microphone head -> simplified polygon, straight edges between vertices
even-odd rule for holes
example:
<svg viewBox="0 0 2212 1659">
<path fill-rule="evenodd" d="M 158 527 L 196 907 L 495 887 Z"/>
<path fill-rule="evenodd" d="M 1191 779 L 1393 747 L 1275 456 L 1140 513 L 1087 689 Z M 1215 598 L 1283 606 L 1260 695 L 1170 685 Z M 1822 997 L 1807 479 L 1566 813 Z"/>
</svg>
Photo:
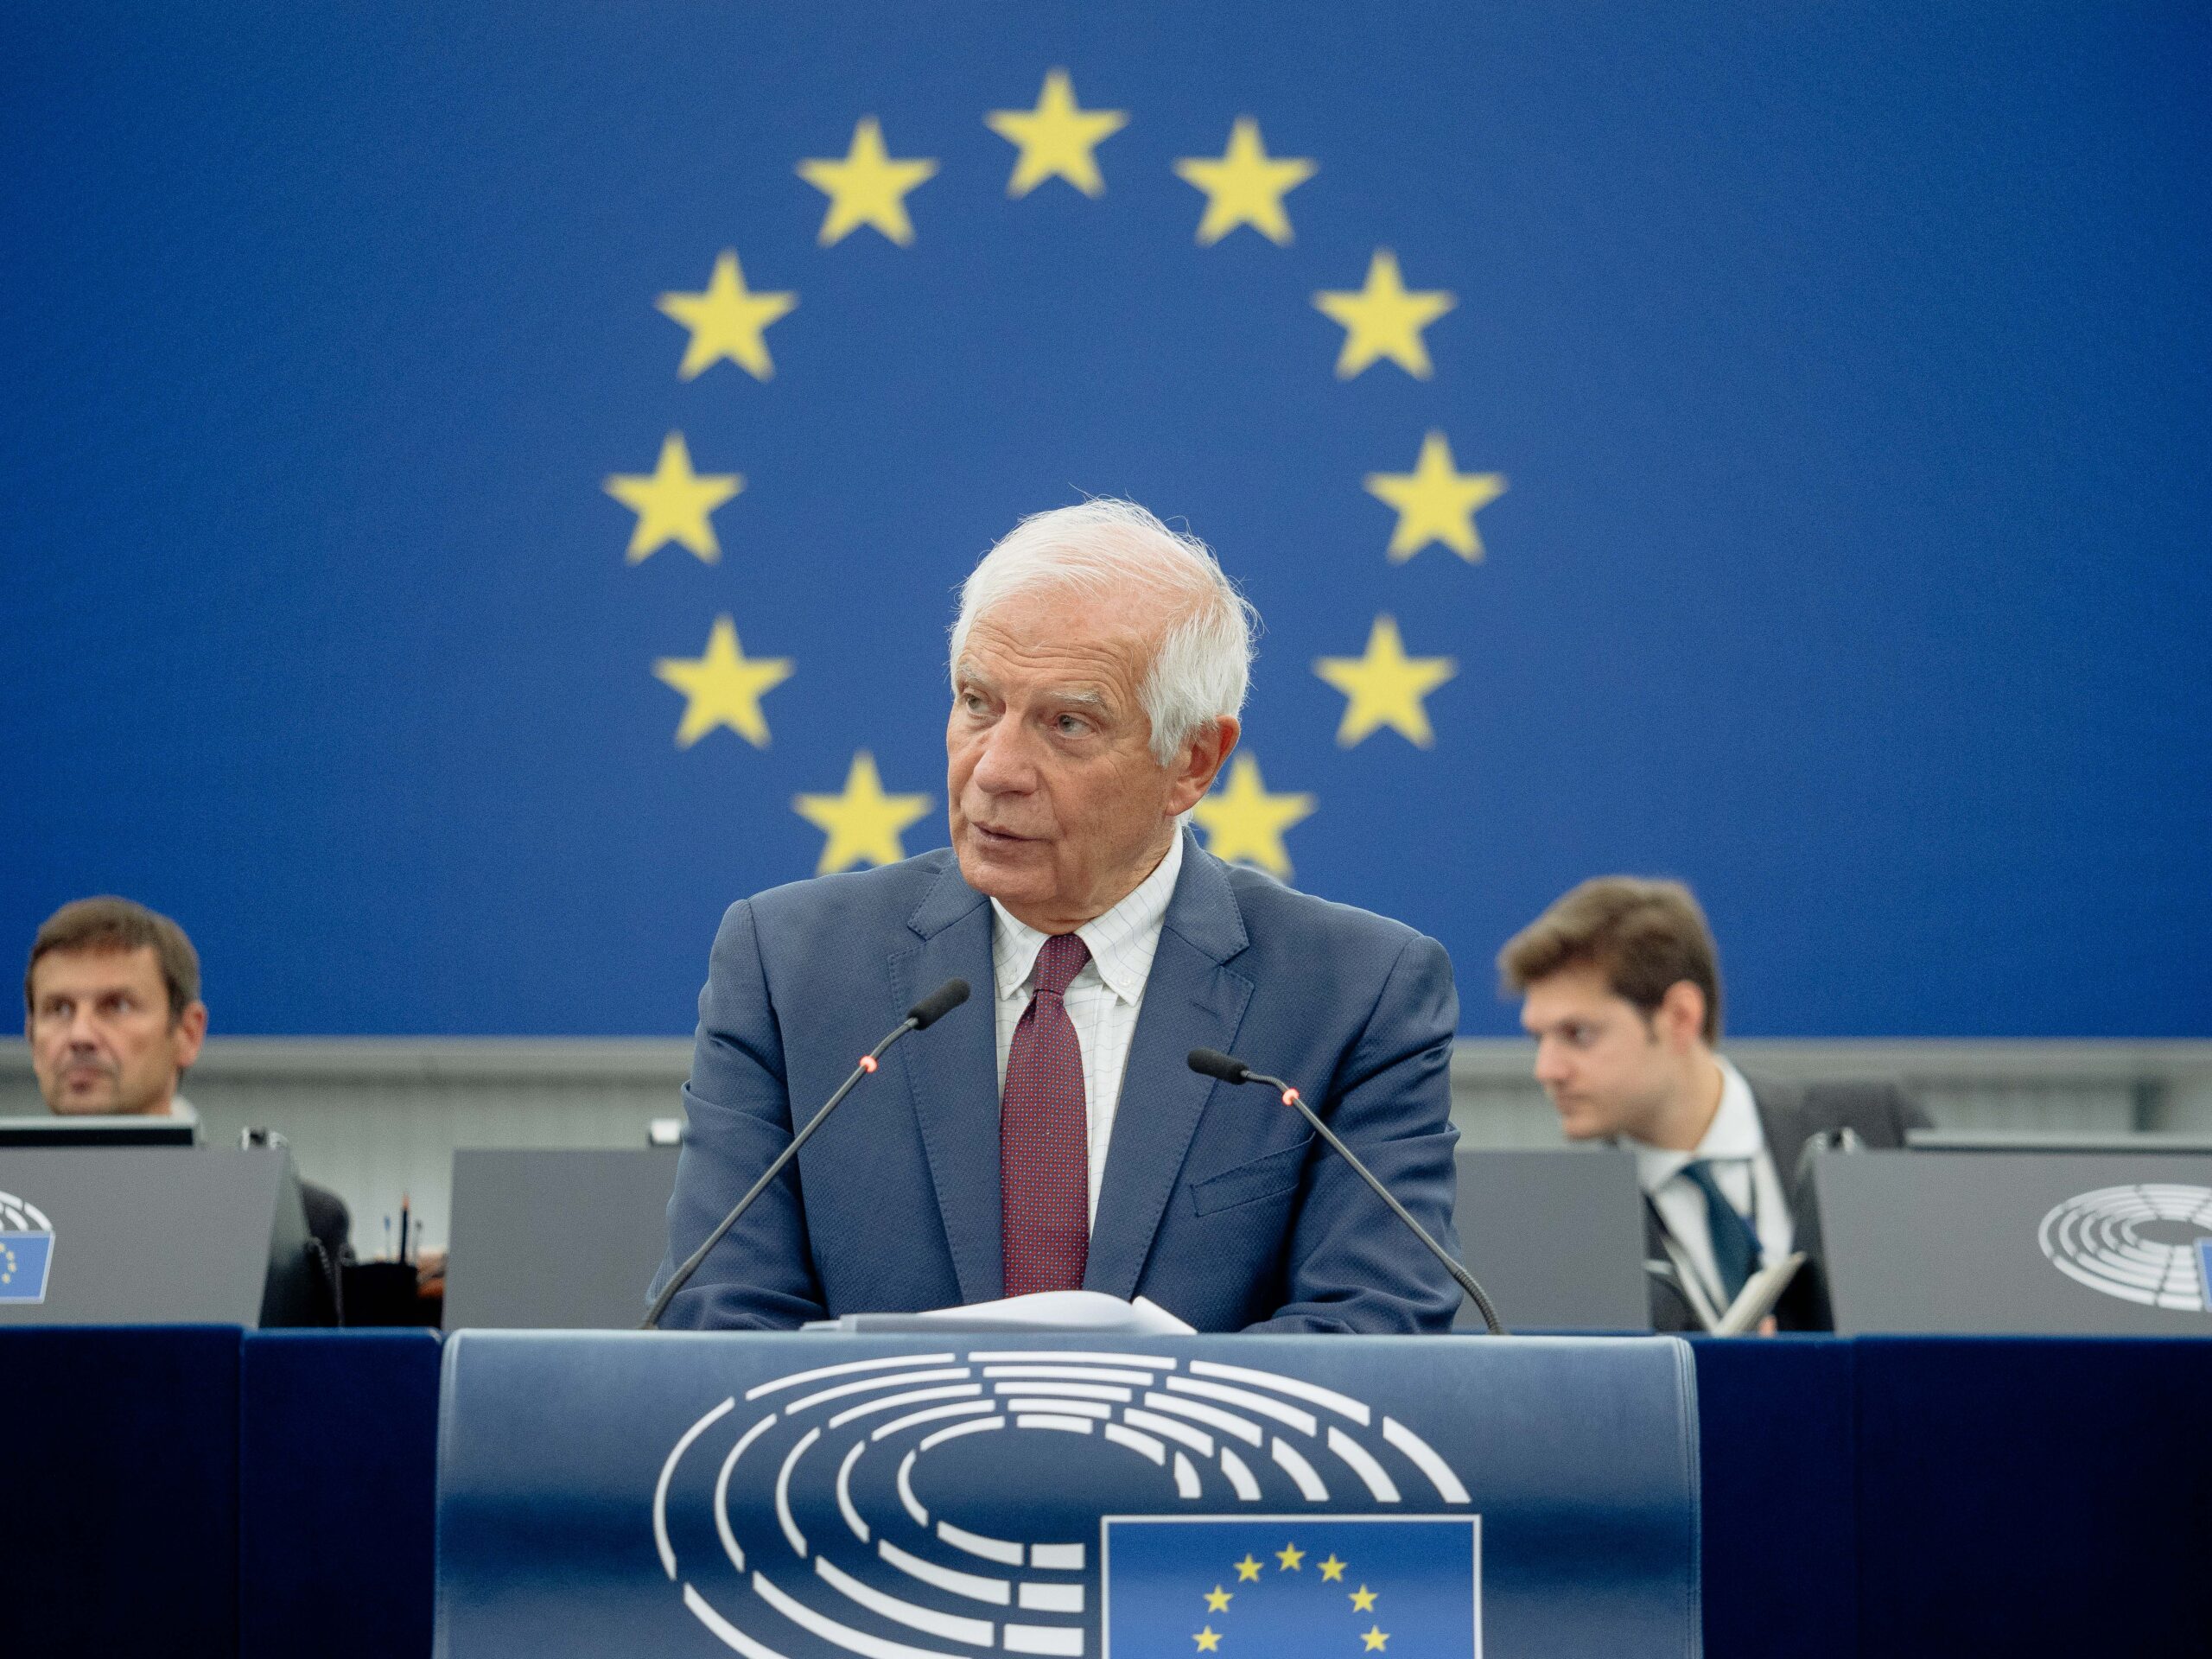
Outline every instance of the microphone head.
<svg viewBox="0 0 2212 1659">
<path fill-rule="evenodd" d="M 1202 1047 L 1192 1050 L 1187 1058 L 1187 1065 L 1193 1071 L 1233 1084 L 1241 1084 L 1248 1081 L 1251 1074 L 1249 1067 L 1231 1056 L 1213 1049 Z"/>
<path fill-rule="evenodd" d="M 906 1016 L 914 1030 L 924 1029 L 969 999 L 971 991 L 969 982 L 963 979 L 953 978 L 913 1006 Z"/>
</svg>

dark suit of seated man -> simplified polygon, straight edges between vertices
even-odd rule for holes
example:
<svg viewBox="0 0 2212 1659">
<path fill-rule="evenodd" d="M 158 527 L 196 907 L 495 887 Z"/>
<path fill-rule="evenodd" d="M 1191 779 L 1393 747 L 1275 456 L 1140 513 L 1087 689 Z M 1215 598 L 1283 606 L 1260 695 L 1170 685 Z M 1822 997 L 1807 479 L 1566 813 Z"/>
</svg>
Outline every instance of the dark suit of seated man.
<svg viewBox="0 0 2212 1659">
<path fill-rule="evenodd" d="M 849 1070 L 908 1007 L 955 976 L 975 987 L 975 998 L 892 1052 L 672 1300 L 664 1325 L 778 1329 L 843 1312 L 923 1310 L 1054 1288 L 1147 1296 L 1201 1330 L 1446 1331 L 1460 1299 L 1449 1276 L 1269 1090 L 1216 1084 L 1187 1070 L 1189 1049 L 1217 1047 L 1298 1082 L 1417 1218 L 1448 1243 L 1454 1178 L 1447 1071 L 1458 1009 L 1447 958 L 1436 943 L 1397 923 L 1305 895 L 1211 857 L 1179 826 L 1238 741 L 1253 619 L 1207 550 L 1130 504 L 1101 500 L 1025 519 L 969 575 L 953 637 L 947 789 L 952 847 L 880 869 L 797 883 L 733 906 L 715 943 L 685 1102 L 690 1122 L 671 1205 L 663 1285 Z"/>
<path fill-rule="evenodd" d="M 1524 997 L 1521 1023 L 1538 1042 L 1535 1076 L 1550 1096 L 1570 1139 L 1611 1139 L 1633 1149 L 1644 1200 L 1647 1256 L 1670 1269 L 1651 1287 L 1654 1324 L 1661 1330 L 1700 1329 L 1714 1322 L 1753 1270 L 1809 1244 L 1796 1236 L 1795 1177 L 1803 1149 L 1815 1135 L 1848 1131 L 1867 1147 L 1896 1148 L 1927 1116 L 1893 1084 L 1876 1082 L 1799 1084 L 1744 1074 L 1719 1052 L 1721 992 L 1716 950 L 1702 911 L 1682 883 L 1612 875 L 1582 882 L 1505 945 L 1497 960 L 1504 991 Z M 1824 1325 L 1816 1260 L 1790 1286 L 1775 1313 L 1783 1329 Z"/>
</svg>

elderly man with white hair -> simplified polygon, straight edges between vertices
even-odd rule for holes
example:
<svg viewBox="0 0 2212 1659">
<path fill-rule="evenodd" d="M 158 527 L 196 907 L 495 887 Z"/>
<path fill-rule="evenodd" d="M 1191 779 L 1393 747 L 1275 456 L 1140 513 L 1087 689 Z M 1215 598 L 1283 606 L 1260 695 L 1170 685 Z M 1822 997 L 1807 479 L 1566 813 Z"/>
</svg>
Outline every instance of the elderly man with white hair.
<svg viewBox="0 0 2212 1659">
<path fill-rule="evenodd" d="M 731 906 L 715 941 L 685 1102 L 690 1122 L 670 1208 L 664 1284 L 884 1031 L 949 977 L 967 979 L 979 995 L 894 1051 L 710 1253 L 663 1316 L 667 1326 L 777 1329 L 849 1312 L 924 1310 L 1057 1288 L 1147 1297 L 1200 1329 L 1404 1332 L 1448 1329 L 1460 1294 L 1446 1273 L 1270 1091 L 1218 1084 L 1187 1068 L 1192 1048 L 1221 1049 L 1294 1080 L 1416 1218 L 1450 1245 L 1453 1170 L 1447 1069 L 1458 1007 L 1448 960 L 1438 944 L 1397 923 L 1306 895 L 1205 854 L 1182 825 L 1237 743 L 1256 618 L 1205 547 L 1130 502 L 1096 500 L 1025 518 L 970 573 L 951 635 L 947 792 L 951 845 L 893 866 L 781 887 Z"/>
</svg>

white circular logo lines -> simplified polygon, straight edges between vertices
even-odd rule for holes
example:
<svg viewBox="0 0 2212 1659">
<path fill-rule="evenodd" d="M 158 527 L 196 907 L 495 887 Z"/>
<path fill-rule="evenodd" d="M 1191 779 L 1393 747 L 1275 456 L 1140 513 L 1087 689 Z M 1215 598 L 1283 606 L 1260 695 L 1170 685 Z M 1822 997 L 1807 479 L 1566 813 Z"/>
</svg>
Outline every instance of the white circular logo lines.
<svg viewBox="0 0 2212 1659">
<path fill-rule="evenodd" d="M 2102 1294 L 2147 1306 L 2202 1312 L 2212 1306 L 2212 1188 L 2190 1185 L 2145 1183 L 2101 1189 L 2075 1196 L 2056 1205 L 2043 1218 L 2037 1233 L 2042 1250 L 2057 1269 Z"/>
<path fill-rule="evenodd" d="M 660 1562 L 689 1609 L 723 1643 L 750 1659 L 786 1659 L 789 1643 L 811 1652 L 821 1644 L 878 1659 L 954 1659 L 1005 1653 L 1084 1657 L 1096 1610 L 1100 1517 L 1114 1512 L 1223 1516 L 1312 1506 L 1470 1507 L 1470 1492 L 1433 1446 L 1406 1426 L 1339 1392 L 1274 1372 L 1155 1355 L 1012 1349 L 900 1356 L 797 1371 L 724 1400 L 689 1427 L 665 1459 L 654 1494 L 653 1525 Z M 1056 1515 L 1057 1537 L 1008 1538 L 992 1517 L 969 1510 L 995 1484 L 1025 1510 Z M 671 1531 L 671 1491 L 680 1480 L 679 1527 L 708 1557 L 684 1567 Z M 712 1531 L 742 1588 L 734 1590 L 695 1510 L 711 1468 Z M 887 1622 L 921 1638 L 896 1641 L 879 1633 Z M 995 1479 L 976 1479 L 982 1455 Z"/>
</svg>

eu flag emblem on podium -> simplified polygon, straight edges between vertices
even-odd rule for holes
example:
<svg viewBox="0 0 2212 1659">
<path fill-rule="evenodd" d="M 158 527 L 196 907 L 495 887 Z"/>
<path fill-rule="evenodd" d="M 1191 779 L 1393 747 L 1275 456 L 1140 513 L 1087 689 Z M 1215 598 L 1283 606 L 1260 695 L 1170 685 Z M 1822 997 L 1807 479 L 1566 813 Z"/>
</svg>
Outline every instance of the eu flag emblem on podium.
<svg viewBox="0 0 2212 1659">
<path fill-rule="evenodd" d="M 1434 1659 L 1479 1659 L 1480 1643 L 1479 1516 L 1318 1516 L 1309 1514 L 1206 1518 L 1107 1516 L 1102 1567 L 1103 1659 L 1217 1654 L 1224 1659 L 1300 1659 L 1376 1654 Z"/>
<path fill-rule="evenodd" d="M 51 1231 L 0 1231 L 0 1303 L 41 1303 L 44 1301 L 54 1240 Z"/>
</svg>

